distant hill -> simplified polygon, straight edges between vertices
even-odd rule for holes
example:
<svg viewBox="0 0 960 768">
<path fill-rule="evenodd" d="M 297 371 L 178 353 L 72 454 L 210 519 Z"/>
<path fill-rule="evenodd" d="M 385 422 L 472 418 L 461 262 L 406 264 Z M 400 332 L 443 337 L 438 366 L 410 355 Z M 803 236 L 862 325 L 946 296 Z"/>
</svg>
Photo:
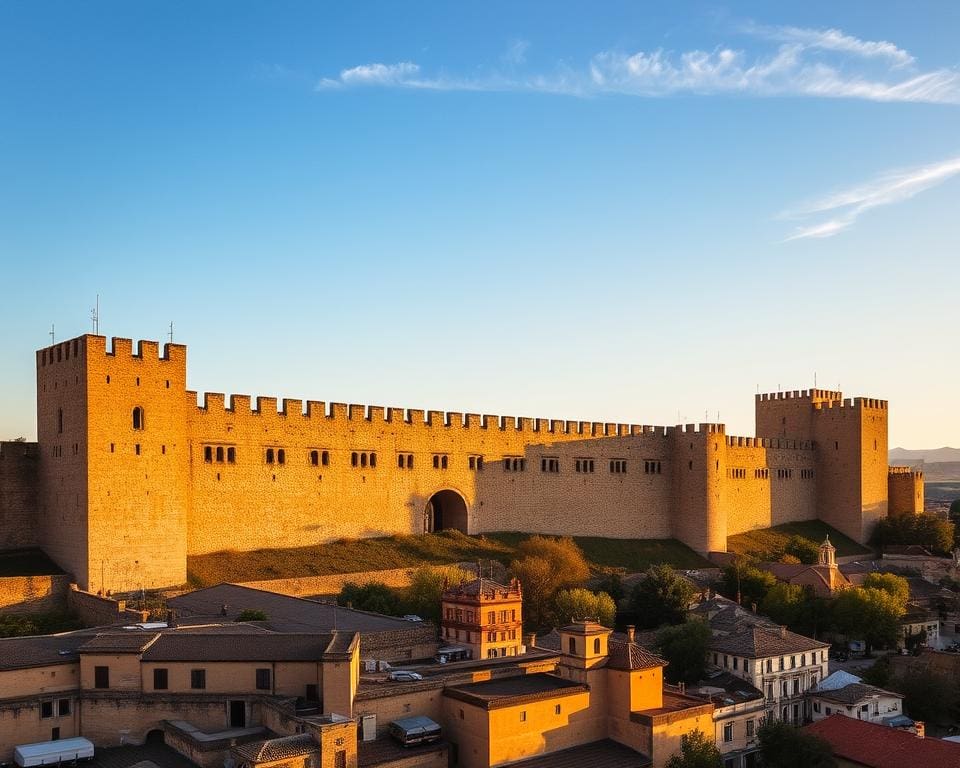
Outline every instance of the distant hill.
<svg viewBox="0 0 960 768">
<path fill-rule="evenodd" d="M 888 456 L 890 463 L 903 464 L 910 464 L 922 462 L 927 463 L 960 462 L 960 448 L 944 447 L 936 449 L 906 449 L 897 447 L 889 450 Z"/>
</svg>

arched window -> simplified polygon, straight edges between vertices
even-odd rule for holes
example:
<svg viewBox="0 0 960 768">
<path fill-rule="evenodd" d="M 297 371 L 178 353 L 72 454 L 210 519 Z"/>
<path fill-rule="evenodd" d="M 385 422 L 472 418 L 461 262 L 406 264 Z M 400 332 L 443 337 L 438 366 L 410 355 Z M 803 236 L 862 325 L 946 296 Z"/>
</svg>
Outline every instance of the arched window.
<svg viewBox="0 0 960 768">
<path fill-rule="evenodd" d="M 575 638 L 571 637 L 568 640 L 568 648 L 569 654 L 573 655 L 576 654 L 576 642 Z"/>
<path fill-rule="evenodd" d="M 595 638 L 594 641 L 594 653 L 596 654 L 600 654 L 601 650 L 601 642 L 599 638 Z"/>
<path fill-rule="evenodd" d="M 204 446 L 204 461 L 208 463 L 212 461 L 212 446 Z"/>
<path fill-rule="evenodd" d="M 266 463 L 270 464 L 274 464 L 274 451 L 271 447 L 266 450 Z"/>
<path fill-rule="evenodd" d="M 360 456 L 360 466 L 362 467 L 366 467 L 367 465 L 367 454 L 365 453 L 361 453 Z"/>
<path fill-rule="evenodd" d="M 235 463 L 236 453 L 236 449 L 233 447 L 228 447 L 227 452 L 227 459 L 229 463 Z"/>
<path fill-rule="evenodd" d="M 285 450 L 281 448 L 277 452 L 277 463 L 281 465 L 285 463 Z"/>
<path fill-rule="evenodd" d="M 224 460 L 224 450 L 222 446 L 218 446 L 216 449 L 216 461 L 221 464 Z"/>
<path fill-rule="evenodd" d="M 370 466 L 373 468 L 377 467 L 376 466 L 376 453 L 371 453 L 369 458 Z"/>
<path fill-rule="evenodd" d="M 351 466 L 356 467 L 358 464 L 358 456 L 357 452 L 352 452 L 351 455 Z"/>
<path fill-rule="evenodd" d="M 144 413 L 142 407 L 138 406 L 133 409 L 132 416 L 132 425 L 134 430 L 144 430 Z"/>
<path fill-rule="evenodd" d="M 310 453 L 310 462 L 312 466 L 319 466 L 319 452 L 313 449 Z"/>
<path fill-rule="evenodd" d="M 321 462 L 322 466 L 328 466 L 329 462 L 329 451 L 322 451 L 321 456 Z"/>
<path fill-rule="evenodd" d="M 62 408 L 58 410 L 58 433 L 62 435 L 63 429 L 63 413 Z"/>
</svg>

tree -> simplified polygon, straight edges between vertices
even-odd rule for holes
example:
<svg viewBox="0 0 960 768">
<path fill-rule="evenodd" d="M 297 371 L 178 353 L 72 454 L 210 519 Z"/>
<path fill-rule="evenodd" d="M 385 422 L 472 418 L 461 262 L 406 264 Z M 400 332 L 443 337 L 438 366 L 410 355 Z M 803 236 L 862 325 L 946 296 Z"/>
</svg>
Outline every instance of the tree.
<svg viewBox="0 0 960 768">
<path fill-rule="evenodd" d="M 779 582 L 770 588 L 759 606 L 759 612 L 801 634 L 816 637 L 830 626 L 830 606 L 827 600 L 816 596 L 810 588 L 802 585 L 795 585 Z"/>
<path fill-rule="evenodd" d="M 637 625 L 643 628 L 654 628 L 666 624 L 676 624 L 684 621 L 690 603 L 697 591 L 694 585 L 667 564 L 650 566 L 642 580 L 634 586 L 629 599 L 629 609 L 634 613 Z"/>
<path fill-rule="evenodd" d="M 695 619 L 691 619 L 682 624 L 663 627 L 657 634 L 656 649 L 669 663 L 664 672 L 670 683 L 684 682 L 690 684 L 694 683 L 702 678 L 705 670 L 708 646 L 712 635 L 710 628 L 705 622 Z"/>
<path fill-rule="evenodd" d="M 948 518 L 950 522 L 954 524 L 954 547 L 960 546 L 960 499 L 956 499 L 951 502 L 948 513 Z"/>
<path fill-rule="evenodd" d="M 721 590 L 723 594 L 731 599 L 736 600 L 739 593 L 741 605 L 749 606 L 754 603 L 760 605 L 769 590 L 777 583 L 777 579 L 770 572 L 757 568 L 742 558 L 736 558 L 734 562 L 724 569 Z"/>
<path fill-rule="evenodd" d="M 239 613 L 235 620 L 237 622 L 245 622 L 264 621 L 268 620 L 268 616 L 264 611 L 257 609 L 245 609 Z"/>
<path fill-rule="evenodd" d="M 957 715 L 959 701 L 956 687 L 950 679 L 931 670 L 913 666 L 904 675 L 893 678 L 890 682 L 891 689 L 904 695 L 904 709 L 912 719 L 941 724 L 950 724 Z"/>
<path fill-rule="evenodd" d="M 344 585 L 337 599 L 338 604 L 351 607 L 355 609 L 390 615 L 398 615 L 400 611 L 400 602 L 396 593 L 384 584 L 380 582 L 371 582 L 361 585 L 351 582 Z"/>
<path fill-rule="evenodd" d="M 554 598 L 554 613 L 559 623 L 565 624 L 577 619 L 588 618 L 594 618 L 601 624 L 608 627 L 613 627 L 616 614 L 616 605 L 611 596 L 604 592 L 594 593 L 582 587 L 559 591 Z"/>
<path fill-rule="evenodd" d="M 446 586 L 452 586 L 475 578 L 474 574 L 455 566 L 421 566 L 415 570 L 411 578 L 411 584 L 406 590 L 403 608 L 405 613 L 415 614 L 425 619 L 439 623 L 441 616 L 441 595 Z"/>
<path fill-rule="evenodd" d="M 695 730 L 682 736 L 680 753 L 672 755 L 666 764 L 664 768 L 718 768 L 722 765 L 720 752 L 711 739 L 707 738 L 700 730 Z"/>
<path fill-rule="evenodd" d="M 836 768 L 837 764 L 832 754 L 832 750 L 828 742 L 782 721 L 765 720 L 757 732 L 759 741 L 761 765 L 767 768 Z"/>
<path fill-rule="evenodd" d="M 865 577 L 861 586 L 867 588 L 873 588 L 880 589 L 889 593 L 901 604 L 905 607 L 909 597 L 909 583 L 904 577 L 889 573 L 870 573 Z"/>
<path fill-rule="evenodd" d="M 798 535 L 791 535 L 784 547 L 783 555 L 788 556 L 794 556 L 800 563 L 809 564 L 814 564 L 818 562 L 819 552 L 819 546 L 811 540 Z"/>
<path fill-rule="evenodd" d="M 621 574 L 617 572 L 608 572 L 599 577 L 593 584 L 593 588 L 597 591 L 606 592 L 617 604 L 624 598 L 625 594 Z"/>
<path fill-rule="evenodd" d="M 891 685 L 892 677 L 892 673 L 889 656 L 883 655 L 875 662 L 860 673 L 860 675 L 864 683 L 886 689 Z"/>
<path fill-rule="evenodd" d="M 891 515 L 878 521 L 874 527 L 870 540 L 873 545 L 881 548 L 890 545 L 915 544 L 927 547 L 940 554 L 948 554 L 953 548 L 955 529 L 952 522 L 942 520 L 935 515 L 923 513 L 919 514 L 907 514 Z"/>
<path fill-rule="evenodd" d="M 895 644 L 900 631 L 900 619 L 904 613 L 904 606 L 897 597 L 885 590 L 871 587 L 845 589 L 834 599 L 834 618 L 840 630 L 850 638 L 861 639 L 865 642 L 868 656 L 875 646 L 887 646 Z"/>
<path fill-rule="evenodd" d="M 510 569 L 513 575 L 521 581 L 524 597 L 525 620 L 529 625 L 540 628 L 553 622 L 553 598 L 559 590 L 575 586 L 581 586 L 590 576 L 589 566 L 581 550 L 571 538 L 554 538 L 536 535 L 522 541 L 517 548 L 518 557 L 511 562 Z"/>
</svg>

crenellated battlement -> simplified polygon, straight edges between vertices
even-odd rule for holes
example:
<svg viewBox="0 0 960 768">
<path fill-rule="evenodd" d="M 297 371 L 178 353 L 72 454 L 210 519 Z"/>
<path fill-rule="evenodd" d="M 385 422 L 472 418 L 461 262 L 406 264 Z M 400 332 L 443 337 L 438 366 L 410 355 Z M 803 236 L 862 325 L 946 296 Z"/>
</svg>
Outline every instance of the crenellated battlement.
<svg viewBox="0 0 960 768">
<path fill-rule="evenodd" d="M 906 476 L 916 480 L 922 480 L 924 476 L 924 472 L 921 470 L 917 470 L 909 466 L 888 466 L 888 476 Z"/>
<path fill-rule="evenodd" d="M 580 436 L 588 438 L 651 435 L 665 437 L 678 430 L 694 433 L 724 433 L 725 424 L 692 424 L 679 427 L 509 416 L 331 402 L 233 394 L 228 396 L 220 392 L 199 392 L 188 390 L 186 394 L 188 404 L 195 406 L 200 414 L 228 414 L 269 418 L 319 420 L 352 423 L 363 422 L 442 429 L 485 430 L 538 435 L 546 434 Z"/>
<path fill-rule="evenodd" d="M 814 401 L 839 401 L 843 399 L 842 392 L 822 389 L 810 389 L 808 390 L 796 390 L 772 393 L 758 393 L 755 397 L 757 401 L 769 401 L 802 399 Z"/>
<path fill-rule="evenodd" d="M 826 411 L 844 409 L 875 410 L 887 410 L 888 406 L 888 401 L 874 398 L 858 397 L 854 398 L 847 398 L 840 401 L 835 401 L 813 402 L 813 408 L 819 411 Z"/>
<path fill-rule="evenodd" d="M 726 441 L 727 446 L 732 447 L 784 449 L 795 450 L 814 451 L 814 446 L 813 441 L 782 438 L 759 438 L 739 436 L 727 436 Z"/>
<path fill-rule="evenodd" d="M 161 350 L 159 342 L 150 340 L 137 340 L 135 352 L 132 338 L 112 337 L 109 350 L 106 337 L 92 334 L 85 334 L 81 336 L 42 348 L 36 352 L 38 368 L 77 359 L 85 354 L 91 359 L 94 355 L 119 360 L 128 358 L 132 360 L 166 362 L 185 364 L 187 346 L 173 343 L 164 343 Z"/>
</svg>

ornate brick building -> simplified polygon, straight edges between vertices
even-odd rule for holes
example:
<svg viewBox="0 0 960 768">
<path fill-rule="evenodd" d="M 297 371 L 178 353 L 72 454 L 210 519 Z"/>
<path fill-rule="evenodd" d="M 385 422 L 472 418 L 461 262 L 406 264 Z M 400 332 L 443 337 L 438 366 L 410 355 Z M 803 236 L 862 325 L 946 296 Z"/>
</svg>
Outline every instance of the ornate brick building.
<svg viewBox="0 0 960 768">
<path fill-rule="evenodd" d="M 678 538 L 700 552 L 725 549 L 727 535 L 791 521 L 820 518 L 858 541 L 866 540 L 875 521 L 888 513 L 888 498 L 912 511 L 922 504 L 922 475 L 887 473 L 887 402 L 870 398 L 843 399 L 841 392 L 816 389 L 756 396 L 756 437 L 729 437 L 721 423 L 669 427 L 483 415 L 295 400 L 218 394 L 187 391 L 186 346 L 140 341 L 135 352 L 131 340 L 85 335 L 37 351 L 38 444 L 4 443 L 0 448 L 0 549 L 38 545 L 89 590 L 168 586 L 186 581 L 186 555 L 227 550 L 294 547 L 345 537 L 364 537 L 454 528 L 470 533 L 517 530 L 543 533 L 628 538 Z"/>
</svg>

